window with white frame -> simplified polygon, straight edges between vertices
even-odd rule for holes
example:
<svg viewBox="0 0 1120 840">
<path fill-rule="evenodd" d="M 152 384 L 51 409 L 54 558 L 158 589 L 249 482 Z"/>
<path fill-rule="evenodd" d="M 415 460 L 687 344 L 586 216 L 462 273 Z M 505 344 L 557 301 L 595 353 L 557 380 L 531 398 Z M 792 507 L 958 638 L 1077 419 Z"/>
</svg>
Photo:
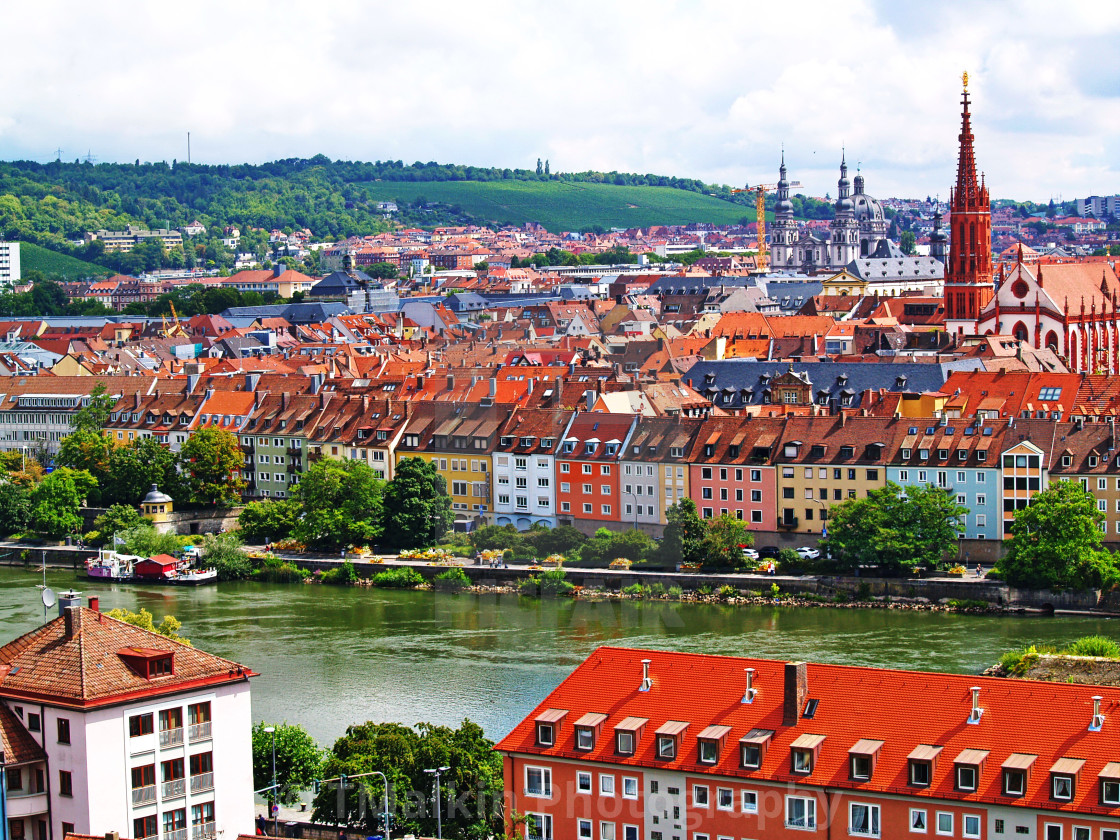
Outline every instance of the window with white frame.
<svg viewBox="0 0 1120 840">
<path fill-rule="evenodd" d="M 1053 824 L 1047 823 L 1044 828 L 1044 836 L 1045 840 L 1062 840 L 1063 834 L 1062 824 Z"/>
<path fill-rule="evenodd" d="M 752 814 L 758 812 L 758 795 L 757 791 L 751 790 L 741 790 L 741 809 L 744 814 Z"/>
<path fill-rule="evenodd" d="M 639 840 L 639 826 L 635 825 L 623 825 L 623 840 Z"/>
<path fill-rule="evenodd" d="M 979 815 L 967 814 L 962 817 L 962 837 L 975 839 L 980 837 L 981 833 L 981 819 Z"/>
<path fill-rule="evenodd" d="M 927 813 L 925 809 L 919 809 L 911 808 L 909 814 L 909 823 L 910 831 L 916 833 L 927 833 Z"/>
<path fill-rule="evenodd" d="M 717 789 L 717 799 L 716 806 L 718 810 L 734 811 L 734 791 L 730 788 L 723 788 L 721 787 Z"/>
<path fill-rule="evenodd" d="M 1086 826 L 1073 826 L 1071 832 L 1072 836 L 1072 840 L 1090 840 L 1091 834 L 1090 828 Z"/>
<path fill-rule="evenodd" d="M 583 771 L 577 773 L 577 792 L 584 793 L 592 793 L 592 774 L 589 772 L 581 772 Z"/>
<path fill-rule="evenodd" d="M 551 797 L 551 772 L 549 768 L 535 767 L 530 766 L 525 768 L 525 791 L 527 796 L 546 797 Z"/>
<path fill-rule="evenodd" d="M 1051 778 L 1051 797 L 1056 800 L 1067 801 L 1073 799 L 1074 785 L 1073 776 L 1065 774 L 1053 774 Z"/>
<path fill-rule="evenodd" d="M 1120 779 L 1106 779 L 1101 779 L 1101 789 L 1100 793 L 1101 803 L 1105 805 L 1116 805 L 1120 804 Z"/>
<path fill-rule="evenodd" d="M 526 815 L 525 828 L 526 835 L 527 840 L 553 840 L 552 825 L 552 818 L 550 814 L 536 813 L 530 813 Z"/>
<path fill-rule="evenodd" d="M 578 836 L 579 840 L 593 840 L 593 834 L 592 821 L 588 819 L 578 819 L 577 824 Z"/>
<path fill-rule="evenodd" d="M 849 834 L 853 836 L 866 837 L 878 837 L 880 833 L 880 805 L 852 802 L 849 806 Z"/>
<path fill-rule="evenodd" d="M 615 822 L 600 821 L 600 840 L 615 840 Z"/>
<path fill-rule="evenodd" d="M 936 833 L 939 835 L 953 835 L 954 815 L 949 812 L 937 812 L 936 819 Z"/>
<path fill-rule="evenodd" d="M 955 781 L 957 790 L 964 791 L 975 791 L 977 786 L 977 768 L 975 765 L 957 764 L 956 769 Z"/>
<path fill-rule="evenodd" d="M 622 779 L 622 797 L 629 799 L 638 799 L 638 779 L 635 777 L 624 777 Z"/>
<path fill-rule="evenodd" d="M 816 799 L 809 797 L 786 795 L 786 828 L 809 830 L 816 830 Z"/>
<path fill-rule="evenodd" d="M 709 790 L 707 786 L 703 785 L 693 785 L 693 807 L 709 807 Z"/>
<path fill-rule="evenodd" d="M 599 789 L 600 795 L 607 796 L 615 796 L 615 777 L 611 774 L 599 774 Z"/>
</svg>

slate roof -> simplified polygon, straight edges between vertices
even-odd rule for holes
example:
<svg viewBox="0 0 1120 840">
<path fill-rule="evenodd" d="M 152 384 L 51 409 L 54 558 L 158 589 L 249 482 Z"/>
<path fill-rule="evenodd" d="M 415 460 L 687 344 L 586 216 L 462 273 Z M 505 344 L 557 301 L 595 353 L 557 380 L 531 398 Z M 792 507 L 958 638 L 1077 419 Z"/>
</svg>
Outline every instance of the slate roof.
<svg viewBox="0 0 1120 840">
<path fill-rule="evenodd" d="M 911 799 L 1003 804 L 1078 814 L 1120 814 L 1120 806 L 1099 804 L 1099 774 L 1115 775 L 1115 709 L 1120 700 L 1120 688 L 810 663 L 805 666 L 807 698 L 818 701 L 794 719 L 785 717 L 785 662 L 687 653 L 599 647 L 495 747 L 506 753 L 725 778 L 886 793 L 904 792 Z M 1037 771 L 1030 773 L 1023 797 L 1004 796 L 1000 767 L 1016 754 L 1037 755 Z M 1071 802 L 1050 799 L 1050 769 L 1069 757 L 1084 761 Z M 908 786 L 908 757 L 917 753 L 930 757 L 930 747 L 941 753 L 926 788 Z M 700 764 L 696 736 L 713 726 L 729 727 L 714 765 Z M 574 723 L 590 712 L 605 715 L 591 751 L 575 750 Z M 675 758 L 657 758 L 655 733 L 672 720 L 685 725 Z M 567 711 L 557 726 L 554 746 L 542 748 L 535 743 L 535 719 L 549 710 Z M 975 792 L 955 789 L 955 759 L 974 760 L 984 752 Z M 852 780 L 849 755 L 876 747 L 868 742 L 881 742 L 870 780 Z M 615 728 L 626 719 L 646 722 L 636 731 L 634 756 L 615 754 Z M 744 737 L 768 743 L 757 771 L 741 767 L 739 743 Z M 791 746 L 817 749 L 811 772 L 802 776 L 791 773 Z M 1103 696 L 1104 731 L 1089 732 L 1094 695 Z M 744 667 L 754 668 L 754 702 L 744 703 Z M 980 720 L 968 725 L 973 685 L 979 688 Z M 650 660 L 651 689 L 640 692 L 643 659 Z"/>
<path fill-rule="evenodd" d="M 199 687 L 246 681 L 255 674 L 244 666 L 134 626 L 91 609 L 79 607 L 76 633 L 67 638 L 65 618 L 59 617 L 0 648 L 0 697 L 38 701 L 75 708 L 88 708 L 167 694 Z M 174 660 L 172 675 L 147 679 L 129 667 L 119 653 L 127 648 L 144 648 L 172 652 Z"/>
<path fill-rule="evenodd" d="M 798 374 L 805 374 L 812 385 L 814 404 L 833 405 L 859 409 L 865 391 L 883 389 L 896 392 L 921 393 L 940 391 L 951 370 L 974 370 L 983 368 L 978 359 L 942 363 L 806 362 L 792 362 L 792 370 Z M 733 409 L 749 405 L 767 405 L 770 381 L 791 370 L 791 363 L 784 361 L 757 361 L 750 358 L 712 361 L 701 360 L 691 367 L 684 376 L 685 382 L 709 399 L 718 394 L 723 395 L 716 404 L 725 409 Z"/>
</svg>

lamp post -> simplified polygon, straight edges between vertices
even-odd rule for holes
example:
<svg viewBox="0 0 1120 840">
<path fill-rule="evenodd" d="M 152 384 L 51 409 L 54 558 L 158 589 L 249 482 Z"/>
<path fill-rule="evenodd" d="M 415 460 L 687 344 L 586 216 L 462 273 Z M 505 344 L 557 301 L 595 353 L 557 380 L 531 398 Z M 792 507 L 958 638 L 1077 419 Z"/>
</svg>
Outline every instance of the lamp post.
<svg viewBox="0 0 1120 840">
<path fill-rule="evenodd" d="M 276 770 L 276 728 L 272 726 L 267 726 L 263 731 L 270 734 L 272 738 L 272 796 L 270 805 L 273 810 L 274 824 L 274 837 L 278 837 L 278 794 Z"/>
<path fill-rule="evenodd" d="M 441 810 L 440 791 L 440 777 L 442 773 L 447 772 L 450 768 L 447 766 L 442 766 L 435 769 L 426 769 L 425 772 L 434 776 L 435 784 L 435 797 L 437 816 L 437 840 L 442 840 Z"/>
<path fill-rule="evenodd" d="M 388 789 L 388 781 L 386 775 L 380 771 L 372 771 L 371 775 L 379 775 L 383 780 L 383 796 L 384 840 L 389 840 L 390 836 L 389 810 Z"/>
</svg>

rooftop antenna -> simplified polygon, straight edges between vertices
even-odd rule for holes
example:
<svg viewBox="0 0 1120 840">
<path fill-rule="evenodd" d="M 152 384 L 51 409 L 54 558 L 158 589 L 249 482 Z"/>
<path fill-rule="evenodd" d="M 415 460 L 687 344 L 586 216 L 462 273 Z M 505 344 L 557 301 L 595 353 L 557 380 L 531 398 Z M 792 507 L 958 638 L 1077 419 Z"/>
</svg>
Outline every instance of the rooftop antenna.
<svg viewBox="0 0 1120 840">
<path fill-rule="evenodd" d="M 44 612 L 44 623 L 46 623 L 48 609 L 56 603 L 56 596 L 53 590 L 46 586 L 46 570 L 45 549 L 42 553 L 42 562 L 41 569 L 43 577 L 43 583 L 37 586 L 41 591 L 41 600 L 43 604 Z"/>
</svg>

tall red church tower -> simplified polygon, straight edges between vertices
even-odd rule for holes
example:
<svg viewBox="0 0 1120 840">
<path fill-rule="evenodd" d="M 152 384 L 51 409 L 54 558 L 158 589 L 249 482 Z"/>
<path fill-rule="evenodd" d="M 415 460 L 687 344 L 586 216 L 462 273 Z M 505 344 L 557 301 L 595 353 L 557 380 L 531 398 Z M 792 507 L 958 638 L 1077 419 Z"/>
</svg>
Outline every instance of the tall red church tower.
<svg viewBox="0 0 1120 840">
<path fill-rule="evenodd" d="M 962 121 L 957 180 L 950 197 L 950 253 L 946 268 L 944 288 L 946 320 L 946 329 L 950 334 L 965 335 L 975 334 L 980 313 L 994 296 L 991 245 L 991 220 L 989 194 L 982 175 L 978 184 L 969 109 L 968 76 L 966 72 L 963 76 Z"/>
</svg>

